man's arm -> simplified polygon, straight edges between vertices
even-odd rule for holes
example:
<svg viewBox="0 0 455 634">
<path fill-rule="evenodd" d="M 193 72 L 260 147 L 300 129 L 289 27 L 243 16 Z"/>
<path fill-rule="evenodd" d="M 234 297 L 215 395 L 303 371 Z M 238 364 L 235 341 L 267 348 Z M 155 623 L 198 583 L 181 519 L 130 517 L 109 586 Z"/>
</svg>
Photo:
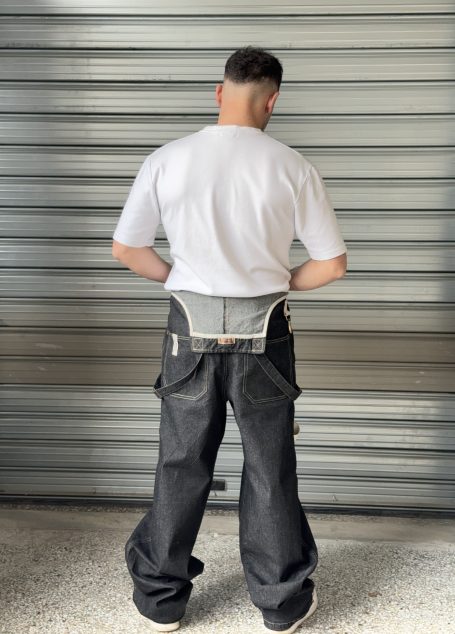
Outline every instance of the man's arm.
<svg viewBox="0 0 455 634">
<path fill-rule="evenodd" d="M 296 236 L 305 246 L 310 259 L 299 266 L 291 269 L 290 290 L 301 291 L 315 289 L 330 283 L 344 276 L 347 268 L 347 248 L 341 232 L 330 196 L 320 173 L 316 167 L 311 165 L 307 172 L 305 179 L 295 204 L 295 224 Z"/>
<path fill-rule="evenodd" d="M 344 253 L 340 255 L 326 260 L 315 260 L 311 259 L 298 266 L 291 269 L 290 290 L 303 291 L 318 288 L 334 281 L 344 276 L 346 272 L 347 264 L 347 254 Z"/>
<path fill-rule="evenodd" d="M 161 258 L 152 246 L 136 247 L 127 246 L 113 239 L 112 250 L 112 256 L 138 275 L 156 281 L 164 283 L 168 276 L 172 267 L 170 264 Z"/>
</svg>

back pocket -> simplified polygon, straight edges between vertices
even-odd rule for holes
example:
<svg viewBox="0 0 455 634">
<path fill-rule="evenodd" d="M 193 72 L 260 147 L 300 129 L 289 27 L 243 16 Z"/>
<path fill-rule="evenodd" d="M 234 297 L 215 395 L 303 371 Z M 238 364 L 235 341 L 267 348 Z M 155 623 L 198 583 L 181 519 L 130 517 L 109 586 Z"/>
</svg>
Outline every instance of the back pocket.
<svg viewBox="0 0 455 634">
<path fill-rule="evenodd" d="M 289 399 L 291 393 L 293 401 L 300 389 L 295 382 L 295 366 L 291 335 L 267 341 L 265 351 L 262 355 L 250 354 L 244 354 L 243 381 L 243 393 L 248 400 L 256 404 L 267 404 L 284 399 Z M 257 357 L 264 356 L 271 362 L 273 367 L 268 371 L 262 366 Z"/>
</svg>

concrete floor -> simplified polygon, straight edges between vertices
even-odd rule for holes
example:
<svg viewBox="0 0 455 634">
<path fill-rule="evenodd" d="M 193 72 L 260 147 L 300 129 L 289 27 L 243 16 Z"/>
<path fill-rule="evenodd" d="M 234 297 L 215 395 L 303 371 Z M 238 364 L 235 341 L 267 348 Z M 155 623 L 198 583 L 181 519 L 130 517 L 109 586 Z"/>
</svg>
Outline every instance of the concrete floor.
<svg viewBox="0 0 455 634">
<path fill-rule="evenodd" d="M 18 505 L 3 503 L 0 507 L 0 632 L 6 634 L 142 634 L 152 631 L 147 622 L 137 611 L 131 599 L 132 584 L 124 563 L 123 548 L 127 537 L 147 509 L 139 508 Z M 455 588 L 454 584 L 455 542 L 454 520 L 323 514 L 306 513 L 319 548 L 319 564 L 313 575 L 318 590 L 319 606 L 316 613 L 296 631 L 311 634 L 455 634 Z M 261 612 L 251 603 L 245 582 L 238 549 L 238 518 L 236 510 L 207 510 L 193 553 L 205 562 L 204 572 L 193 580 L 194 586 L 180 630 L 184 634 L 252 634 L 263 632 Z"/>
</svg>

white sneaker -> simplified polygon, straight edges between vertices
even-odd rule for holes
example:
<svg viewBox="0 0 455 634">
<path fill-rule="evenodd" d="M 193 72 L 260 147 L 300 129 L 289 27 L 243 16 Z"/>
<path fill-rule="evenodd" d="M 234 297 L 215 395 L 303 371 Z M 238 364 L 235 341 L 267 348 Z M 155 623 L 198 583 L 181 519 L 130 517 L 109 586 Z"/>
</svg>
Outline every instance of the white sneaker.
<svg viewBox="0 0 455 634">
<path fill-rule="evenodd" d="M 276 632 L 279 634 L 291 634 L 296 631 L 299 626 L 314 613 L 317 607 L 318 603 L 316 588 L 313 588 L 312 598 L 312 602 L 306 614 L 301 618 L 292 624 L 288 629 L 284 630 L 273 630 L 267 627 L 264 622 L 264 627 L 267 632 Z"/>
<path fill-rule="evenodd" d="M 180 625 L 180 621 L 169 623 L 159 623 L 152 620 L 146 617 L 143 618 L 147 618 L 148 623 L 154 631 L 163 632 L 170 632 L 179 629 Z"/>
</svg>

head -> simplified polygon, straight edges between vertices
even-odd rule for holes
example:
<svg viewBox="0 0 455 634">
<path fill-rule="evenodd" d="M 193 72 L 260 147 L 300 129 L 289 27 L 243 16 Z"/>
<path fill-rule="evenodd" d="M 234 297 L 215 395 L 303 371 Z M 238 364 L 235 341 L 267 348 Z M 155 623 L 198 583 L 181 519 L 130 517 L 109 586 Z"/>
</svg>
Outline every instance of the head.
<svg viewBox="0 0 455 634">
<path fill-rule="evenodd" d="M 228 59 L 225 65 L 224 84 L 217 84 L 215 94 L 216 102 L 220 108 L 218 124 L 229 124 L 248 125 L 258 127 L 264 130 L 272 114 L 274 105 L 278 97 L 282 79 L 283 69 L 279 60 L 263 48 L 247 46 L 235 51 Z"/>
</svg>

